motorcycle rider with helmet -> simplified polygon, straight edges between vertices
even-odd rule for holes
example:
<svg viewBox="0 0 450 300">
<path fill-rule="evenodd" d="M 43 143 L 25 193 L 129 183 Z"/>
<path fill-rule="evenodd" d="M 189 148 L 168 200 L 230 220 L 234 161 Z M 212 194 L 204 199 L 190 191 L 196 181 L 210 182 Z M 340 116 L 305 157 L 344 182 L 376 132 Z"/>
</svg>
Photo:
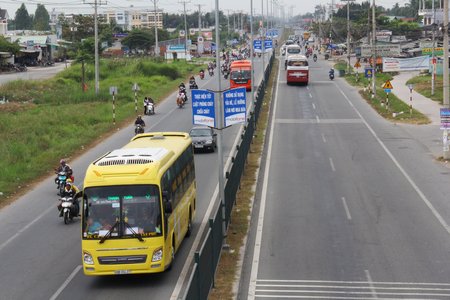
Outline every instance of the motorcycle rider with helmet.
<svg viewBox="0 0 450 300">
<path fill-rule="evenodd" d="M 73 181 L 74 179 L 73 172 L 72 168 L 68 165 L 64 159 L 62 159 L 61 158 L 59 167 L 56 170 L 55 168 L 55 173 L 57 174 L 60 172 L 65 172 L 67 177 L 68 178 L 69 178 Z M 55 182 L 57 185 L 58 176 L 55 178 Z"/>
<path fill-rule="evenodd" d="M 64 189 L 61 195 L 60 194 L 61 198 L 68 197 L 72 198 L 72 202 L 74 207 L 74 215 L 79 216 L 79 203 L 78 199 L 81 195 L 81 191 L 76 187 L 70 179 L 69 178 L 66 182 Z M 58 205 L 58 209 L 60 212 L 60 217 L 62 217 L 62 202 L 61 199 Z"/>
<path fill-rule="evenodd" d="M 185 85 L 182 81 L 179 86 L 179 94 L 184 94 L 184 102 L 187 102 L 188 99 Z"/>
</svg>

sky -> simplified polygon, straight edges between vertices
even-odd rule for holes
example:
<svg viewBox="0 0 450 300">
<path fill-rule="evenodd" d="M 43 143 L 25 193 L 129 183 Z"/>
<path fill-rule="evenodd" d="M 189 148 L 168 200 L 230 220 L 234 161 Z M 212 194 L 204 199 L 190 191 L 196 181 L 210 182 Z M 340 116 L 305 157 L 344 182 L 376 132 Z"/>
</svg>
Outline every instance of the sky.
<svg viewBox="0 0 450 300">
<path fill-rule="evenodd" d="M 93 13 L 94 9 L 92 4 L 96 1 L 100 4 L 99 11 L 106 9 L 124 9 L 133 6 L 137 8 L 153 9 L 153 1 L 157 1 L 157 7 L 164 10 L 164 12 L 175 13 L 183 13 L 183 6 L 182 2 L 186 2 L 186 8 L 188 14 L 192 13 L 200 7 L 202 12 L 212 11 L 215 7 L 216 0 L 84 0 L 50 0 L 36 1 L 4 0 L 0 0 L 0 8 L 7 10 L 10 18 L 14 18 L 16 10 L 24 3 L 27 9 L 29 14 L 34 14 L 37 4 L 43 4 L 49 12 L 55 9 L 67 13 Z M 291 11 L 295 15 L 313 12 L 316 5 L 330 5 L 332 0 L 275 0 L 281 5 L 285 7 L 285 12 Z M 219 9 L 231 14 L 240 11 L 249 13 L 251 0 L 218 0 L 219 4 Z M 267 2 L 270 6 L 271 0 L 253 0 L 253 4 L 254 14 L 261 14 L 262 3 L 264 5 L 264 14 L 267 14 Z M 386 8 L 391 8 L 396 2 L 401 6 L 411 1 L 408 0 L 375 0 L 376 5 L 380 5 Z M 340 0 L 334 0 L 334 3 L 347 3 Z M 363 0 L 356 0 L 357 4 L 363 2 Z"/>
</svg>

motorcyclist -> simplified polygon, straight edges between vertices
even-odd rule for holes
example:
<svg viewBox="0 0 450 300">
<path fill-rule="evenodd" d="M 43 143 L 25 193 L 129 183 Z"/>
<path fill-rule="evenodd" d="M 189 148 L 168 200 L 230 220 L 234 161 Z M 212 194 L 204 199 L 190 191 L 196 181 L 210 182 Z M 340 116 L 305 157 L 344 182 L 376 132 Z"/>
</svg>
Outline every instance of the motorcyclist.
<svg viewBox="0 0 450 300">
<path fill-rule="evenodd" d="M 142 125 L 140 126 L 145 127 L 145 123 L 141 116 L 142 115 L 138 115 L 136 119 L 134 124 L 137 125 Z"/>
<path fill-rule="evenodd" d="M 314 61 L 318 60 L 317 59 L 317 54 L 315 53 L 314 52 L 313 57 Z"/>
<path fill-rule="evenodd" d="M 188 99 L 185 85 L 182 81 L 179 86 L 179 94 L 184 94 L 184 101 L 186 102 Z"/>
<path fill-rule="evenodd" d="M 332 67 L 329 72 L 329 77 L 331 77 L 329 78 L 334 77 L 334 70 Z"/>
<path fill-rule="evenodd" d="M 144 97 L 143 103 L 144 107 L 144 115 L 147 115 L 147 113 L 149 101 L 148 97 Z"/>
<path fill-rule="evenodd" d="M 60 172 L 65 172 L 66 176 L 72 180 L 73 181 L 74 179 L 73 172 L 72 168 L 68 165 L 64 159 L 62 159 L 61 158 L 59 167 L 56 170 L 55 168 L 55 173 L 57 174 Z M 55 178 L 55 182 L 57 185 L 58 176 Z"/>
<path fill-rule="evenodd" d="M 202 68 L 199 72 L 200 78 L 203 79 L 204 78 L 204 74 L 205 72 Z"/>
<path fill-rule="evenodd" d="M 71 197 L 74 208 L 75 215 L 79 216 L 79 203 L 78 199 L 81 195 L 81 191 L 76 187 L 70 179 L 69 178 L 66 182 L 64 189 L 61 195 L 60 194 L 61 198 L 67 197 Z M 60 216 L 62 216 L 62 201 L 60 201 L 58 205 L 58 209 L 60 212 Z"/>
</svg>

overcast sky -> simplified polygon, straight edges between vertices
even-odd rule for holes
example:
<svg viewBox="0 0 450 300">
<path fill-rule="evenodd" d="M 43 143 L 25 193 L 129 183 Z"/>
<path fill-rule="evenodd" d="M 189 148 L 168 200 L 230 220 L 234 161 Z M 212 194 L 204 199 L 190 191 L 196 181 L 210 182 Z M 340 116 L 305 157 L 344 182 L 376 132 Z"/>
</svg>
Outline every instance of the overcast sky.
<svg viewBox="0 0 450 300">
<path fill-rule="evenodd" d="M 0 0 L 0 7 L 7 10 L 10 18 L 14 18 L 16 11 L 24 2 L 29 14 L 34 14 L 38 3 L 45 5 L 49 13 L 53 8 L 68 13 L 84 13 L 93 12 L 93 6 L 86 3 L 94 3 L 96 0 L 54 0 L 34 1 L 6 0 Z M 315 5 L 326 5 L 331 3 L 331 0 L 277 0 L 277 2 L 284 5 L 286 14 L 292 5 L 293 15 L 302 14 L 309 12 L 314 12 Z M 143 8 L 153 9 L 153 0 L 97 0 L 97 3 L 102 3 L 100 10 L 107 8 L 114 9 L 123 9 L 131 6 Z M 239 11 L 250 12 L 250 0 L 219 0 L 219 9 L 227 12 Z M 158 8 L 162 8 L 165 12 L 178 13 L 182 13 L 183 8 L 182 1 L 189 1 L 187 0 L 156 0 Z M 186 8 L 190 14 L 198 10 L 198 5 L 202 5 L 200 10 L 203 12 L 211 11 L 215 6 L 215 0 L 191 0 L 186 4 Z M 390 9 L 396 3 L 402 6 L 410 0 L 375 0 L 376 5 L 380 5 Z M 254 14 L 260 14 L 262 3 L 264 3 L 264 13 L 266 13 L 267 7 L 267 3 L 271 4 L 271 0 L 253 0 Z M 334 3 L 346 3 L 340 0 L 334 0 Z M 364 0 L 355 0 L 360 4 Z"/>
</svg>

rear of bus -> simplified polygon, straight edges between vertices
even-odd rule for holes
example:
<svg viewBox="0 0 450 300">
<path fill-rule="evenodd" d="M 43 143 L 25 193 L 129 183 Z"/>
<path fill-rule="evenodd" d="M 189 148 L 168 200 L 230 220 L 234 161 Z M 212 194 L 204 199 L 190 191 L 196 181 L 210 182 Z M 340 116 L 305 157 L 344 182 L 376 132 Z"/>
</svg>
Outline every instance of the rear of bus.
<svg viewBox="0 0 450 300">
<path fill-rule="evenodd" d="M 232 62 L 230 66 L 230 88 L 232 88 L 245 87 L 247 91 L 251 90 L 251 62 L 248 60 L 239 60 Z"/>
<path fill-rule="evenodd" d="M 93 162 L 87 170 L 84 183 L 82 225 L 82 260 L 84 275 L 107 275 L 153 273 L 162 272 L 171 267 L 176 252 L 185 236 L 190 234 L 191 222 L 195 212 L 195 179 L 193 155 L 191 141 L 187 133 L 146 133 L 135 136 L 130 143 L 121 148 L 110 152 Z"/>
<path fill-rule="evenodd" d="M 287 60 L 287 65 L 286 76 L 287 84 L 293 84 L 298 83 L 307 85 L 309 81 L 309 69 L 307 57 L 303 55 L 291 55 Z"/>
</svg>

